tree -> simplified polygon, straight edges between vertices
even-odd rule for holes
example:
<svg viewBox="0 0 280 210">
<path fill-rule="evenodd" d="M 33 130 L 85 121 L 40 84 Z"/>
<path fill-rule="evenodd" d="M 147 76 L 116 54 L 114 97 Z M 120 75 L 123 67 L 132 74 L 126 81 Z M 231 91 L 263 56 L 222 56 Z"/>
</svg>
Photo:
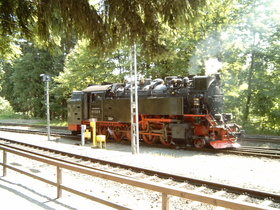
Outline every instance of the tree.
<svg viewBox="0 0 280 210">
<path fill-rule="evenodd" d="M 230 97 L 229 103 L 234 109 L 243 114 L 242 119 L 243 125 L 247 126 L 253 123 L 258 123 L 260 129 L 264 129 L 268 128 L 272 129 L 280 127 L 276 119 L 279 115 L 277 94 L 275 88 L 280 86 L 276 83 L 279 78 L 278 52 L 279 50 L 279 9 L 277 12 L 277 7 L 273 6 L 274 1 L 264 1 L 260 0 L 258 1 L 250 2 L 250 4 L 243 4 L 239 7 L 246 7 L 246 11 L 235 25 L 231 26 L 225 34 L 226 35 L 224 48 L 227 56 L 224 61 L 228 63 L 224 67 L 223 72 L 227 72 L 226 76 L 229 82 L 226 87 Z M 233 88 L 233 84 L 240 88 Z"/>
<path fill-rule="evenodd" d="M 127 56 L 127 52 L 125 53 L 121 50 L 117 50 L 116 52 L 112 53 L 110 57 L 106 58 L 102 57 L 99 57 L 97 50 L 91 50 L 88 46 L 88 42 L 84 40 L 79 42 L 71 53 L 67 56 L 64 70 L 55 80 L 58 84 L 53 91 L 64 97 L 69 98 L 72 91 L 77 90 L 82 90 L 90 84 L 100 84 L 103 82 L 124 82 L 124 77 L 125 73 L 129 70 L 129 60 Z"/>
<path fill-rule="evenodd" d="M 124 40 L 129 40 L 130 44 L 138 40 L 144 47 L 155 55 L 156 52 L 162 52 L 165 47 L 158 42 L 158 37 L 163 33 L 162 28 L 162 23 L 165 23 L 174 29 L 181 24 L 193 24 L 200 13 L 201 8 L 206 5 L 207 0 L 197 0 L 175 1 L 166 0 L 158 1 L 142 0 L 144 1 L 132 0 L 100 0 L 98 4 L 91 4 L 91 0 L 38 0 L 34 1 L 26 0 L 0 0 L 0 30 L 2 39 L 6 37 L 6 41 L 10 42 L 9 37 L 18 34 L 30 41 L 38 38 L 46 46 L 51 47 L 57 44 L 62 37 L 68 40 L 68 47 L 73 47 L 73 37 L 79 39 L 85 38 L 90 40 L 90 46 L 99 48 L 105 51 L 116 48 L 118 43 Z"/>
<path fill-rule="evenodd" d="M 40 74 L 46 73 L 53 76 L 57 75 L 61 70 L 62 72 L 63 61 L 62 57 L 58 58 L 59 56 L 56 59 L 47 52 L 34 47 L 29 43 L 22 43 L 22 50 L 23 56 L 22 56 L 14 61 L 13 64 L 6 63 L 4 66 L 5 75 L 4 73 L 1 83 L 2 89 L 1 94 L 8 100 L 15 111 L 25 113 L 31 116 L 36 117 L 45 117 L 44 94 L 44 84 L 41 79 Z"/>
</svg>

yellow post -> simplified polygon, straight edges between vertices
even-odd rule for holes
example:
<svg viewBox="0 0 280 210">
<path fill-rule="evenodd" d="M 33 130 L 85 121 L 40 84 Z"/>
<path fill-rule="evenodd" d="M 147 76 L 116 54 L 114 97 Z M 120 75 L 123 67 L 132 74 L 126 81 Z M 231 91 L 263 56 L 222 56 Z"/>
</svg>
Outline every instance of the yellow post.
<svg viewBox="0 0 280 210">
<path fill-rule="evenodd" d="M 92 135 L 93 147 L 96 147 L 96 123 L 95 119 L 91 119 L 90 126 L 92 129 Z"/>
</svg>

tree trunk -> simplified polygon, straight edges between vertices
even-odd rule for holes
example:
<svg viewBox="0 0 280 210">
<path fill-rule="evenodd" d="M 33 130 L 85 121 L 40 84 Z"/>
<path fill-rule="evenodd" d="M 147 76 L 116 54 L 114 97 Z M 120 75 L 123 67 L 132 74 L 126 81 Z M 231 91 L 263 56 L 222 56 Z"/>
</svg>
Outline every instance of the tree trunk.
<svg viewBox="0 0 280 210">
<path fill-rule="evenodd" d="M 256 53 L 252 52 L 252 58 L 251 63 L 248 74 L 248 90 L 246 99 L 247 99 L 246 101 L 244 114 L 243 121 L 243 127 L 246 123 L 247 124 L 250 111 L 250 107 L 252 92 L 252 80 L 254 68 L 255 58 L 255 54 Z"/>
</svg>

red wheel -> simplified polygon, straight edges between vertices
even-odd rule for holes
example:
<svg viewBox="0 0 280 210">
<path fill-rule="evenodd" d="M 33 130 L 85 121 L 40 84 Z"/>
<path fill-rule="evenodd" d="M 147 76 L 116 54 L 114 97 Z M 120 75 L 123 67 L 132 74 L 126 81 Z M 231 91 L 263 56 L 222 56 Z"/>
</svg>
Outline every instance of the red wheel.
<svg viewBox="0 0 280 210">
<path fill-rule="evenodd" d="M 159 136 L 155 136 L 147 134 L 142 134 L 142 137 L 145 143 L 150 144 L 155 143 L 159 138 Z"/>
<path fill-rule="evenodd" d="M 195 139 L 194 142 L 194 146 L 197 148 L 203 148 L 206 144 L 205 140 L 203 139 Z"/>
<path fill-rule="evenodd" d="M 120 127 L 115 127 L 113 131 L 113 137 L 115 140 L 120 141 L 123 137 L 123 133 L 121 131 Z"/>
<path fill-rule="evenodd" d="M 98 135 L 105 135 L 106 137 L 106 139 L 108 139 L 110 135 L 109 134 L 107 127 L 103 126 L 101 126 L 97 128 L 97 131 Z"/>
<path fill-rule="evenodd" d="M 168 146 L 172 144 L 172 138 L 170 128 L 169 130 L 168 125 L 164 124 L 163 124 L 162 135 L 160 136 L 160 140 L 162 144 Z"/>
<path fill-rule="evenodd" d="M 172 137 L 171 136 L 167 136 L 167 138 L 165 138 L 162 136 L 160 136 L 160 140 L 162 144 L 167 146 L 171 145 L 172 141 Z"/>
<path fill-rule="evenodd" d="M 99 126 L 95 129 L 97 130 L 97 135 L 102 135 L 102 131 L 101 126 Z"/>
</svg>

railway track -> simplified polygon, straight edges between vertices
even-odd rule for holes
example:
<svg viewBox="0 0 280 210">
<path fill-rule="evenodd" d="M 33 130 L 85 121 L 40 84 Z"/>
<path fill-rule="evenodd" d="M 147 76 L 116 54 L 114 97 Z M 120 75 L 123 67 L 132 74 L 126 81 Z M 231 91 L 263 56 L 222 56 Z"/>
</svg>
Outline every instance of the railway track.
<svg viewBox="0 0 280 210">
<path fill-rule="evenodd" d="M 41 146 L 24 143 L 17 141 L 8 139 L 0 138 L 0 147 L 3 147 L 35 155 L 37 155 L 57 161 L 61 161 L 65 163 L 82 167 L 96 170 L 118 176 L 122 176 L 131 179 L 140 180 L 163 184 L 163 185 L 175 187 L 179 189 L 184 189 L 218 198 L 224 199 L 224 198 L 232 200 L 232 202 L 245 202 L 259 209 L 267 209 L 280 208 L 280 195 L 276 194 L 259 191 L 211 182 L 191 178 L 147 169 L 98 159 L 93 158 L 70 153 L 64 151 L 47 148 Z M 195 208 L 199 208 L 200 203 L 191 200 L 187 205 Z M 179 205 L 185 205 L 185 201 Z"/>
<path fill-rule="evenodd" d="M 212 149 L 206 149 L 207 151 L 212 152 L 228 154 L 233 154 L 237 155 L 250 156 L 262 157 L 275 158 L 280 158 L 280 149 L 266 148 L 257 147 L 249 146 L 241 146 L 241 148 L 231 149 L 218 150 L 210 151 Z"/>
<path fill-rule="evenodd" d="M 249 142 L 258 142 L 273 143 L 280 144 L 280 137 L 276 136 L 247 136 L 241 139 L 242 140 Z"/>
<path fill-rule="evenodd" d="M 249 135 L 251 136 L 242 137 L 239 141 L 256 142 L 264 142 L 271 143 L 280 144 L 280 137 L 276 136 L 253 136 Z M 40 129 L 46 129 L 46 126 L 36 125 L 21 124 L 11 123 L 0 123 L 0 129 L 3 129 L 6 127 L 28 127 Z M 58 132 L 52 132 L 53 135 L 58 135 L 62 133 L 57 131 L 59 130 L 68 131 L 67 127 L 65 126 L 51 126 L 52 131 L 53 130 L 55 130 Z M 19 129 L 14 129 L 17 130 Z M 68 133 L 70 133 L 69 131 Z M 2 125 L 2 128 L 1 127 Z M 34 131 L 35 133 L 35 130 Z"/>
<path fill-rule="evenodd" d="M 204 152 L 217 153 L 231 154 L 247 156 L 256 156 L 261 157 L 276 158 L 280 158 L 280 149 L 267 148 L 248 146 L 242 146 L 241 148 L 233 149 L 213 150 L 215 149 L 209 148 L 202 148 L 198 151 Z M 19 129 L 7 127 L 0 127 L 0 131 L 10 132 L 17 133 L 24 133 L 40 135 L 47 135 L 47 132 L 45 130 L 45 126 L 35 126 L 35 128 L 39 128 L 41 130 L 35 130 Z M 50 135 L 56 137 L 67 138 L 76 140 L 80 140 L 80 137 L 74 136 L 68 133 L 67 132 L 63 126 L 63 132 L 60 131 L 61 127 L 53 127 L 53 131 L 54 130 Z M 280 143 L 280 140 L 277 138 L 272 139 L 271 137 L 268 139 L 264 139 L 264 141 L 278 143 Z M 160 144 L 152 144 L 148 146 L 155 147 L 162 147 L 166 148 L 167 147 Z M 199 150 L 195 148 L 189 147 L 191 148 L 185 148 L 183 149 L 191 150 Z M 260 140 L 260 138 L 249 138 L 248 137 L 249 141 L 253 141 L 253 139 Z M 243 137 L 242 141 L 246 141 L 248 139 Z M 171 145 L 169 147 L 174 149 L 175 147 Z"/>
<path fill-rule="evenodd" d="M 237 152 L 239 154 L 244 154 L 242 153 L 249 155 L 262 156 L 267 157 L 280 158 L 280 150 L 278 149 L 269 148 L 251 147 L 247 146 L 243 146 L 240 148 L 236 149 L 236 151 L 230 151 L 233 152 Z"/>
</svg>

